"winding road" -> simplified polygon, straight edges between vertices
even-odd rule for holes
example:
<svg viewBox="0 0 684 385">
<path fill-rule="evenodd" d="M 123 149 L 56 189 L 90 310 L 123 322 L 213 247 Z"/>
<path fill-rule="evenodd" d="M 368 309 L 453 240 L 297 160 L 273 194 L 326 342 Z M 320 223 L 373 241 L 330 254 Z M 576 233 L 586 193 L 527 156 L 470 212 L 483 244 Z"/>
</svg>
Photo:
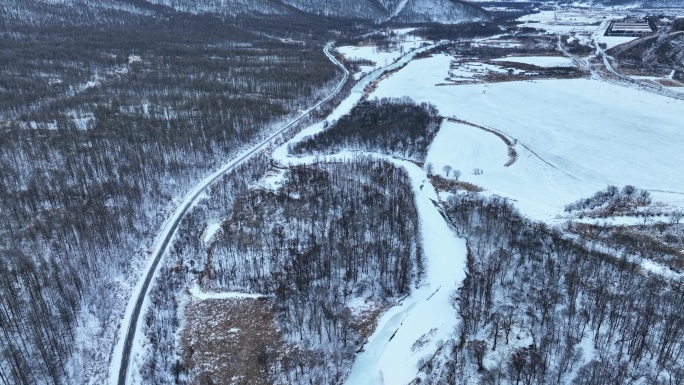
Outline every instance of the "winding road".
<svg viewBox="0 0 684 385">
<path fill-rule="evenodd" d="M 349 77 L 349 72 L 330 52 L 334 42 L 330 42 L 324 48 L 325 55 L 336 65 L 343 70 L 344 75 L 333 91 L 326 97 L 277 130 L 261 142 L 255 145 L 224 165 L 218 170 L 203 180 L 188 194 L 169 220 L 165 224 L 158 235 L 155 249 L 152 255 L 152 262 L 148 264 L 142 284 L 138 284 L 128 303 L 125 317 L 121 324 L 118 344 L 115 349 L 114 356 L 110 371 L 110 384 L 125 385 L 129 380 L 131 371 L 129 369 L 136 332 L 140 326 L 138 322 L 141 314 L 145 307 L 144 302 L 159 265 L 177 229 L 180 222 L 185 214 L 209 185 L 228 172 L 247 160 L 273 142 L 286 130 L 308 115 L 315 109 L 331 99 L 339 93 Z M 125 334 L 122 329 L 127 326 Z"/>
</svg>

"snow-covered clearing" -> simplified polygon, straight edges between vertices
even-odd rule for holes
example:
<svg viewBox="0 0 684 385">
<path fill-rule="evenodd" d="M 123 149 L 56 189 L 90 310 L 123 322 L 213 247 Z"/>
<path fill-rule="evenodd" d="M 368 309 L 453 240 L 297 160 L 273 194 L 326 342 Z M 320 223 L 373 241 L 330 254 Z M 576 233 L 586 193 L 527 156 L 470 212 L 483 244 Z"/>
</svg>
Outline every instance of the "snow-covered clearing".
<svg viewBox="0 0 684 385">
<path fill-rule="evenodd" d="M 463 128 L 448 122 L 438 134 L 427 158 L 439 172 L 446 163 L 463 172 L 461 179 L 483 186 L 493 193 L 512 198 L 524 213 L 536 219 L 548 220 L 563 212 L 563 205 L 588 196 L 610 184 L 621 186 L 629 184 L 652 191 L 653 199 L 684 207 L 684 196 L 660 191 L 684 193 L 684 179 L 672 177 L 679 174 L 684 146 L 684 133 L 679 119 L 684 115 L 684 103 L 670 102 L 669 98 L 626 87 L 588 79 L 546 80 L 438 87 L 449 70 L 450 56 L 438 55 L 433 57 L 414 61 L 381 83 L 371 97 L 394 97 L 409 96 L 417 102 L 429 102 L 437 106 L 442 114 L 501 131 L 518 141 L 515 147 L 519 154 L 518 162 L 509 167 L 503 168 L 505 153 L 499 138 L 489 133 L 475 134 L 472 127 Z M 461 154 L 479 147 L 503 149 L 473 158 Z M 473 175 L 471 167 L 483 168 L 483 175 Z M 466 134 L 460 135 L 448 131 L 459 129 Z M 449 141 L 451 146 L 439 146 L 442 141 Z"/>
<path fill-rule="evenodd" d="M 266 295 L 261 294 L 238 292 L 203 292 L 200 288 L 196 286 L 189 287 L 189 291 L 193 298 L 200 300 L 225 299 L 253 299 L 262 298 Z"/>
<path fill-rule="evenodd" d="M 494 61 L 507 62 L 511 62 L 534 65 L 540 67 L 573 67 L 575 66 L 572 60 L 566 57 L 556 56 L 511 56 L 509 57 L 505 57 L 492 60 Z"/>
<path fill-rule="evenodd" d="M 216 223 L 212 223 L 208 224 L 204 231 L 203 236 L 203 240 L 205 244 L 209 244 L 209 243 L 211 239 L 217 232 L 221 228 L 221 224 L 222 223 L 218 222 Z"/>
<path fill-rule="evenodd" d="M 391 30 L 395 35 L 392 39 L 396 40 L 396 45 L 388 48 L 381 48 L 375 45 L 347 46 L 338 47 L 337 51 L 343 55 L 346 60 L 369 60 L 376 64 L 373 65 L 366 65 L 360 66 L 360 72 L 355 74 L 354 78 L 358 80 L 366 74 L 381 67 L 386 66 L 394 62 L 407 53 L 433 42 L 423 40 L 415 36 L 407 34 L 414 28 L 406 28 Z"/>
<path fill-rule="evenodd" d="M 599 11 L 589 10 L 565 10 L 551 11 L 549 10 L 523 16 L 517 19 L 525 24 L 524 26 L 542 29 L 555 33 L 592 33 L 606 14 Z"/>
<path fill-rule="evenodd" d="M 647 259 L 641 259 L 640 264 L 642 268 L 646 270 L 659 276 L 663 276 L 672 279 L 681 280 L 684 276 L 681 272 L 676 272 L 666 266 Z"/>
</svg>

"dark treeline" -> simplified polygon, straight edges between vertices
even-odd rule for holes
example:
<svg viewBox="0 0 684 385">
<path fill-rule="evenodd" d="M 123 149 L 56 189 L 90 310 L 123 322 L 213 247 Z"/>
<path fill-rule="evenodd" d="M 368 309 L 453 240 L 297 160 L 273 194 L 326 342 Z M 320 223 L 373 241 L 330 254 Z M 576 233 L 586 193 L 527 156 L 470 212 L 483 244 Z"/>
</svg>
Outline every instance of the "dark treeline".
<svg viewBox="0 0 684 385">
<path fill-rule="evenodd" d="M 642 190 L 630 185 L 624 186 L 621 190 L 615 186 L 607 186 L 605 191 L 596 192 L 593 197 L 581 199 L 571 204 L 566 205 L 564 209 L 567 212 L 580 211 L 582 215 L 586 214 L 592 217 L 607 217 L 632 212 L 640 207 L 648 206 L 651 202 L 650 193 L 646 190 Z"/>
<path fill-rule="evenodd" d="M 282 361 L 271 365 L 276 371 L 271 374 L 288 383 L 336 383 L 343 378 L 360 343 L 360 326 L 347 304 L 353 299 L 368 298 L 383 302 L 408 292 L 411 285 L 419 280 L 422 270 L 422 252 L 418 233 L 417 212 L 412 202 L 413 194 L 405 171 L 387 162 L 364 158 L 352 161 L 296 166 L 284 172 L 284 180 L 276 190 L 257 188 L 240 197 L 236 192 L 242 191 L 251 180 L 227 179 L 213 188 L 211 197 L 186 220 L 175 246 L 171 266 L 183 266 L 187 279 L 198 279 L 206 290 L 258 292 L 272 296 L 281 333 L 300 349 Z M 207 249 L 201 239 L 201 225 L 217 217 L 223 218 L 222 227 Z M 172 309 L 174 305 L 168 300 L 165 309 Z"/>
<path fill-rule="evenodd" d="M 539 12 L 534 3 L 525 3 L 507 3 L 508 10 L 500 11 L 489 11 L 488 16 L 486 21 L 464 23 L 462 24 L 427 24 L 417 25 L 417 28 L 411 34 L 435 41 L 446 40 L 456 41 L 464 39 L 469 39 L 490 36 L 503 33 L 509 33 L 514 34 L 519 32 L 519 25 L 523 24 L 515 19 L 525 15 Z M 479 7 L 484 5 L 478 3 Z"/>
<path fill-rule="evenodd" d="M 684 349 L 684 288 L 680 282 L 665 280 L 642 271 L 636 264 L 591 249 L 580 240 L 572 240 L 540 223 L 524 219 L 507 200 L 496 197 L 488 198 L 462 193 L 449 199 L 447 215 L 458 231 L 468 238 L 467 277 L 455 297 L 457 308 L 463 323 L 446 364 L 433 370 L 430 379 L 442 378 L 452 383 L 466 373 L 477 373 L 482 383 L 501 384 L 621 384 L 642 381 L 646 383 L 681 383 L 684 379 L 683 353 Z"/>
<path fill-rule="evenodd" d="M 296 143 L 290 150 L 293 154 L 314 153 L 333 153 L 345 149 L 352 149 L 386 153 L 422 161 L 427 154 L 427 148 L 438 131 L 441 119 L 436 108 L 429 104 L 423 103 L 419 105 L 408 99 L 396 99 L 384 98 L 360 102 L 349 114 L 342 117 L 330 128 L 306 140 Z"/>
<path fill-rule="evenodd" d="M 443 39 L 450 40 L 455 40 L 467 38 L 472 38 L 489 36 L 501 33 L 503 30 L 498 22 L 493 21 L 489 22 L 479 22 L 454 25 L 444 24 L 431 24 L 420 27 L 410 33 L 420 36 L 426 39 L 438 41 Z"/>
<path fill-rule="evenodd" d="M 339 73 L 321 51 L 327 33 L 304 26 L 302 14 L 293 18 L 292 37 L 305 40 L 295 43 L 269 37 L 263 32 L 273 28 L 275 17 L 249 18 L 252 29 L 211 15 L 188 15 L 153 6 L 137 9 L 134 1 L 101 8 L 49 6 L 41 1 L 4 4 L 0 69 L 0 250 L 3 262 L 0 267 L 0 326 L 0 384 L 75 384 L 98 380 L 108 373 L 90 373 L 93 367 L 109 360 L 128 285 L 133 281 L 158 228 L 175 204 L 170 202 L 222 161 L 265 134 L 275 123 L 316 99 L 339 79 Z M 86 325 L 95 345 L 75 348 L 77 328 Z M 48 7 L 47 13 L 60 16 L 54 19 L 39 17 L 40 7 Z M 24 21 L 13 16 L 28 6 Z"/>
</svg>

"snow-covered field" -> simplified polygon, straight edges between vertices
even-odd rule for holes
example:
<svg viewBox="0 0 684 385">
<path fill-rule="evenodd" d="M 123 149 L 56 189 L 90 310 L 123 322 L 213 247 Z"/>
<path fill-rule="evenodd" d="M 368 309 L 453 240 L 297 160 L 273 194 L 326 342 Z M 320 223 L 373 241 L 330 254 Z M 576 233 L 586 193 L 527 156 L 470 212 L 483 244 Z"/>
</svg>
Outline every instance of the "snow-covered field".
<svg viewBox="0 0 684 385">
<path fill-rule="evenodd" d="M 611 20 L 624 18 L 628 14 L 633 14 L 633 10 L 622 10 L 578 9 L 572 10 L 542 11 L 536 14 L 522 16 L 517 20 L 524 23 L 523 26 L 542 29 L 550 33 L 571 35 L 585 42 L 590 37 L 594 38 L 600 43 L 605 43 L 609 49 L 615 46 L 635 39 L 635 37 L 626 37 L 604 36 L 605 31 Z"/>
<path fill-rule="evenodd" d="M 560 10 L 558 11 L 542 11 L 536 14 L 531 14 L 520 17 L 518 20 L 524 23 L 524 26 L 542 29 L 555 33 L 578 33 L 582 32 L 587 33 L 592 33 L 606 14 L 600 11 L 586 10 Z"/>
<path fill-rule="evenodd" d="M 198 300 L 219 299 L 254 299 L 266 297 L 261 294 L 248 293 L 240 292 L 205 292 L 201 290 L 198 286 L 193 286 L 188 289 L 193 298 Z"/>
<path fill-rule="evenodd" d="M 370 60 L 376 64 L 370 65 L 360 66 L 361 71 L 353 76 L 358 80 L 363 75 L 381 67 L 391 64 L 407 53 L 420 47 L 432 43 L 408 34 L 414 28 L 405 28 L 392 30 L 395 35 L 394 39 L 398 40 L 396 46 L 386 49 L 371 44 L 358 46 L 342 46 L 337 48 L 337 51 L 343 55 L 348 60 L 361 59 Z"/>
<path fill-rule="evenodd" d="M 446 123 L 435 140 L 428 157 L 439 172 L 445 163 L 463 172 L 462 179 L 485 187 L 490 194 L 497 194 L 515 199 L 522 212 L 535 218 L 548 220 L 563 212 L 563 205 L 592 194 L 610 184 L 621 186 L 629 183 L 651 191 L 656 199 L 684 207 L 684 179 L 672 177 L 679 175 L 684 152 L 684 133 L 681 129 L 681 118 L 684 114 L 684 103 L 673 102 L 668 98 L 634 89 L 588 79 L 545 80 L 437 87 L 448 71 L 451 58 L 445 55 L 413 61 L 400 71 L 381 83 L 371 97 L 395 97 L 408 96 L 419 102 L 429 102 L 437 106 L 442 114 L 499 130 L 518 141 L 515 147 L 520 157 L 511 167 L 503 167 L 507 153 L 502 140 L 489 132 L 473 133 L 477 128 Z M 483 168 L 483 175 L 473 175 L 472 168 Z M 479 147 L 483 150 L 473 154 Z"/>
<path fill-rule="evenodd" d="M 448 80 L 453 81 L 463 81 L 472 80 L 492 73 L 505 74 L 509 72 L 509 69 L 501 66 L 477 62 L 464 62 L 458 64 L 455 68 L 448 71 Z M 518 74 L 522 71 L 518 69 L 511 69 L 513 74 Z"/>
<path fill-rule="evenodd" d="M 511 56 L 495 59 L 493 61 L 507 62 L 511 62 L 534 65 L 540 67 L 573 67 L 575 66 L 572 60 L 566 57 L 556 56 Z"/>
<path fill-rule="evenodd" d="M 218 232 L 221 227 L 221 223 L 220 222 L 218 223 L 212 223 L 208 224 L 203 234 L 203 240 L 205 244 L 208 244 L 213 236 Z"/>
</svg>

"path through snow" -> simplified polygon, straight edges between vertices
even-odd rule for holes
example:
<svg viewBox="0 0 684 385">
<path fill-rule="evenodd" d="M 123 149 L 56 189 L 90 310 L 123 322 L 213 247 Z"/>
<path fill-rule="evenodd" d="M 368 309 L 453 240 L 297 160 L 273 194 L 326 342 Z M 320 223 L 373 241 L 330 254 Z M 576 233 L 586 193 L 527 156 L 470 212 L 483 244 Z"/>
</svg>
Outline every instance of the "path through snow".
<svg viewBox="0 0 684 385">
<path fill-rule="evenodd" d="M 403 161 L 393 161 L 405 168 L 410 175 L 420 222 L 426 268 L 423 284 L 399 304 L 389 310 L 380 318 L 378 326 L 361 353 L 357 357 L 346 384 L 352 385 L 407 384 L 413 380 L 418 373 L 418 364 L 420 359 L 427 356 L 431 357 L 452 335 L 458 320 L 456 311 L 450 304 L 450 296 L 465 277 L 466 252 L 465 240 L 457 237 L 431 201 L 438 201 L 437 195 L 431 184 L 422 182 L 428 178 L 424 171 L 414 164 Z M 421 337 L 425 344 L 421 346 L 418 342 Z"/>
<path fill-rule="evenodd" d="M 458 320 L 456 310 L 452 307 L 450 296 L 465 277 L 466 253 L 465 240 L 458 238 L 454 231 L 449 227 L 433 202 L 440 199 L 428 180 L 426 172 L 412 162 L 378 154 L 353 152 L 349 151 L 324 157 L 293 157 L 288 155 L 287 146 L 324 130 L 323 122 L 306 128 L 291 140 L 274 151 L 273 159 L 283 164 L 305 164 L 326 159 L 350 159 L 359 155 L 376 157 L 390 161 L 406 170 L 410 177 L 418 211 L 424 252 L 425 274 L 420 287 L 413 290 L 411 294 L 380 317 L 375 331 L 369 338 L 362 352 L 358 354 L 346 383 L 350 385 L 408 384 L 418 375 L 418 363 L 421 358 L 433 355 L 452 335 Z M 379 76 L 379 72 L 375 72 L 361 81 L 352 91 L 351 95 L 330 114 L 328 119 L 336 119 L 348 113 L 363 95 L 363 88 Z M 413 52 L 388 69 L 397 68 L 410 60 L 421 49 Z"/>
<path fill-rule="evenodd" d="M 356 156 L 371 156 L 389 161 L 406 170 L 410 177 L 418 211 L 424 252 L 425 274 L 420 287 L 413 290 L 411 294 L 380 317 L 375 331 L 370 337 L 362 352 L 358 354 L 346 384 L 353 385 L 408 384 L 418 375 L 418 363 L 421 358 L 432 355 L 451 337 L 458 322 L 457 313 L 451 303 L 450 296 L 465 278 L 466 256 L 465 240 L 457 237 L 456 232 L 449 227 L 432 201 L 439 201 L 437 193 L 428 181 L 426 172 L 412 162 L 372 153 L 348 151 L 324 157 L 306 157 L 296 158 L 284 155 L 282 151 L 275 151 L 282 156 L 275 159 L 290 164 L 305 164 L 329 160 L 352 159 Z"/>
</svg>

